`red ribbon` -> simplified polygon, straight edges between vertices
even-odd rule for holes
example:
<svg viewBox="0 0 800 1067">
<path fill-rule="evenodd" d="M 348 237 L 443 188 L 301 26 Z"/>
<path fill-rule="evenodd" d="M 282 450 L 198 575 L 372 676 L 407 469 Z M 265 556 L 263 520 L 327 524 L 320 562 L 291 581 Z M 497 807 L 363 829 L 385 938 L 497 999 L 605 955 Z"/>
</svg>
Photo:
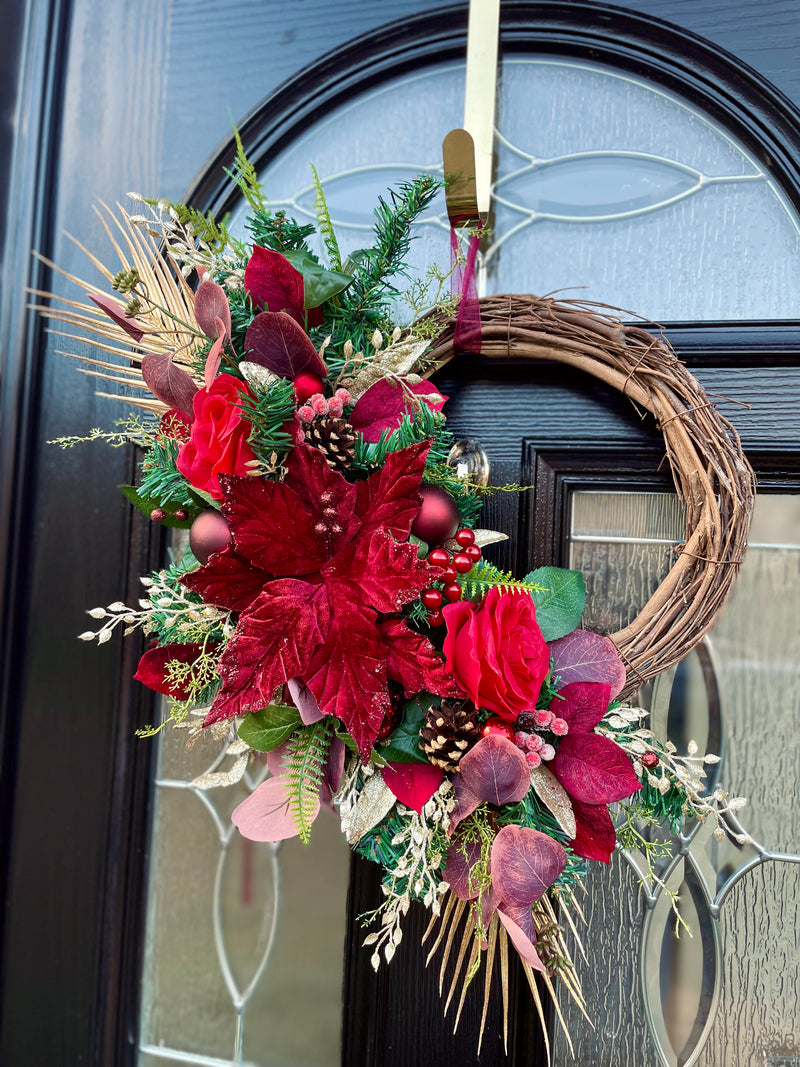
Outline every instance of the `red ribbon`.
<svg viewBox="0 0 800 1067">
<path fill-rule="evenodd" d="M 451 292 L 460 296 L 454 336 L 453 348 L 455 353 L 468 352 L 479 354 L 481 349 L 481 328 L 480 305 L 477 293 L 476 276 L 476 261 L 480 243 L 480 232 L 474 234 L 470 237 L 465 262 L 461 263 L 458 258 L 459 242 L 455 228 L 451 226 L 451 262 L 454 268 L 451 277 Z"/>
</svg>

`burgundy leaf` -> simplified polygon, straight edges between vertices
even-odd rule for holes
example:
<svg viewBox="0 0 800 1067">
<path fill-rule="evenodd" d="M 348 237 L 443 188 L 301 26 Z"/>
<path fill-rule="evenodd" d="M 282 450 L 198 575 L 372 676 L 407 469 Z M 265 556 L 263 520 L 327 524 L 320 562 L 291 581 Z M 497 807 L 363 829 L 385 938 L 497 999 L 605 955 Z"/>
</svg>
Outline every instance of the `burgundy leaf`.
<svg viewBox="0 0 800 1067">
<path fill-rule="evenodd" d="M 530 907 L 556 880 L 566 866 L 567 855 L 564 849 L 557 841 L 545 834 L 530 828 L 507 824 L 499 831 L 492 845 L 491 856 L 491 872 L 493 883 L 502 901 L 513 907 Z"/>
<path fill-rule="evenodd" d="M 576 818 L 576 838 L 570 843 L 576 855 L 588 859 L 608 863 L 616 845 L 616 835 L 611 817 L 605 804 L 588 804 L 573 800 L 573 808 Z"/>
<path fill-rule="evenodd" d="M 218 328 L 217 339 L 211 347 L 207 355 L 204 367 L 204 382 L 206 389 L 210 389 L 220 367 L 223 348 L 224 332 L 225 328 L 221 320 L 217 318 L 216 323 Z"/>
<path fill-rule="evenodd" d="M 598 682 L 579 682 L 575 681 L 565 686 L 551 702 L 549 709 L 569 724 L 569 735 L 573 736 L 580 733 L 589 733 L 599 723 L 607 711 L 610 698 L 610 685 Z"/>
<path fill-rule="evenodd" d="M 193 404 L 194 397 L 198 392 L 198 388 L 187 372 L 174 363 L 169 353 L 151 354 L 146 354 L 141 363 L 141 371 L 143 379 L 153 395 L 171 408 L 175 408 L 193 420 L 195 416 Z"/>
<path fill-rule="evenodd" d="M 471 877 L 473 869 L 480 859 L 481 851 L 480 841 L 474 840 L 466 842 L 460 839 L 455 839 L 448 848 L 447 860 L 443 876 L 445 881 L 449 883 L 452 891 L 460 900 L 468 901 L 474 899 L 478 893 L 478 886 L 475 879 Z"/>
<path fill-rule="evenodd" d="M 563 685 L 575 682 L 599 682 L 610 685 L 610 699 L 614 699 L 622 690 L 626 677 L 625 669 L 614 644 L 609 638 L 584 630 L 576 630 L 566 636 L 550 642 L 550 650 L 553 661 L 553 674 L 559 676 Z"/>
<path fill-rule="evenodd" d="M 223 340 L 231 338 L 231 316 L 229 303 L 223 287 L 209 279 L 202 282 L 195 293 L 194 308 L 196 321 L 208 338 L 219 337 L 219 330 L 217 320 L 221 321 L 223 333 Z"/>
<path fill-rule="evenodd" d="M 573 799 L 589 804 L 605 804 L 621 800 L 641 788 L 641 784 L 634 771 L 630 759 L 612 740 L 593 733 L 575 735 L 571 733 L 560 740 L 556 756 L 550 766 L 561 783 Z"/>
<path fill-rule="evenodd" d="M 244 837 L 250 840 L 264 842 L 283 840 L 297 836 L 298 832 L 296 823 L 290 812 L 285 779 L 281 777 L 270 777 L 258 786 L 254 792 L 233 810 L 231 819 Z M 315 802 L 314 819 L 319 812 L 319 799 Z"/>
<path fill-rule="evenodd" d="M 526 909 L 530 922 L 526 921 L 524 910 L 507 907 L 503 904 L 498 910 L 498 918 L 503 924 L 513 945 L 522 960 L 535 970 L 546 973 L 546 969 L 539 956 L 534 944 L 535 935 L 530 907 Z"/>
<path fill-rule="evenodd" d="M 217 647 L 216 643 L 204 647 L 195 643 L 173 643 L 152 648 L 145 652 L 140 659 L 134 678 L 155 691 L 169 696 L 180 701 L 187 700 L 191 695 L 185 683 L 181 684 L 170 683 L 167 676 L 167 666 L 170 662 L 177 661 L 183 664 L 192 664 L 200 657 L 203 651 L 210 652 Z"/>
<path fill-rule="evenodd" d="M 182 576 L 180 580 L 185 587 L 200 595 L 205 602 L 220 607 L 241 612 L 245 610 L 260 593 L 264 586 L 273 577 L 270 573 L 254 566 L 227 546 L 220 552 L 212 555 L 207 564 Z"/>
<path fill-rule="evenodd" d="M 401 379 L 382 378 L 368 389 L 358 400 L 349 417 L 350 424 L 369 442 L 377 442 L 384 430 L 392 431 L 398 427 L 404 414 L 413 415 L 417 411 L 420 402 L 426 403 L 434 410 L 440 410 L 447 399 L 428 381 L 409 383 Z"/>
<path fill-rule="evenodd" d="M 453 678 L 445 672 L 443 661 L 430 641 L 425 637 L 410 629 L 402 619 L 388 619 L 379 623 L 378 628 L 387 646 L 387 676 L 402 685 L 407 696 L 412 696 L 424 690 L 438 695 L 460 697 L 464 695 Z"/>
<path fill-rule="evenodd" d="M 530 788 L 530 770 L 523 754 L 509 739 L 498 734 L 490 734 L 479 741 L 460 761 L 459 770 L 466 785 L 481 800 L 499 806 L 523 799 Z"/>
<path fill-rule="evenodd" d="M 330 742 L 323 783 L 324 799 L 328 802 L 339 788 L 343 774 L 346 754 L 344 742 L 340 738 L 333 736 Z"/>
<path fill-rule="evenodd" d="M 304 283 L 302 274 L 281 254 L 273 250 L 255 246 L 246 266 L 244 282 L 245 289 L 250 296 L 254 307 L 263 308 L 272 312 L 286 311 L 295 319 L 302 320 L 304 301 Z"/>
<path fill-rule="evenodd" d="M 303 506 L 294 490 L 284 483 L 264 479 L 223 477 L 220 482 L 223 492 L 222 510 L 232 530 L 236 550 L 255 565 L 274 574 L 293 576 L 309 575 L 318 572 L 326 558 L 326 546 L 324 538 L 315 532 L 316 517 Z"/>
<path fill-rule="evenodd" d="M 219 661 L 219 671 L 224 683 L 203 725 L 265 707 L 271 703 L 276 687 L 292 677 L 302 674 L 315 649 L 322 643 L 329 614 L 324 588 L 290 578 L 272 582 L 243 614 Z"/>
<path fill-rule="evenodd" d="M 441 784 L 445 774 L 442 769 L 427 763 L 389 763 L 381 770 L 384 782 L 400 802 L 415 811 L 420 812 L 425 804 L 429 801 Z"/>
<path fill-rule="evenodd" d="M 482 798 L 476 795 L 465 781 L 462 775 L 454 774 L 452 780 L 456 800 L 456 804 L 450 816 L 449 834 L 452 836 L 460 823 L 472 813 L 482 802 Z"/>
<path fill-rule="evenodd" d="M 89 297 L 99 309 L 103 311 L 112 321 L 126 332 L 138 344 L 144 335 L 144 330 L 134 317 L 129 317 L 124 314 L 124 310 L 116 300 L 105 295 L 88 293 Z"/>
<path fill-rule="evenodd" d="M 281 377 L 292 380 L 299 374 L 307 371 L 325 378 L 327 370 L 309 337 L 291 316 L 283 312 L 262 312 L 255 317 L 247 330 L 245 338 L 245 349 L 248 360 L 260 364 Z"/>
<path fill-rule="evenodd" d="M 368 479 L 357 484 L 358 494 L 357 512 L 361 519 L 365 533 L 385 527 L 399 541 L 407 540 L 414 520 L 421 505 L 421 498 L 417 491 L 421 482 L 430 443 L 423 442 L 389 454 L 383 467 Z"/>
</svg>

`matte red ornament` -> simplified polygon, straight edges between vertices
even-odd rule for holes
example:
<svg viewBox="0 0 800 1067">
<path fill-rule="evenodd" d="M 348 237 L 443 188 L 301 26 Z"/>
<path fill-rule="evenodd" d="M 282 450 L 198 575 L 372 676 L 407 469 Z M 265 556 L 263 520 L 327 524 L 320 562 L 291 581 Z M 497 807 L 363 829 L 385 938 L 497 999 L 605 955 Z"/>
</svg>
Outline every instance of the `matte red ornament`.
<svg viewBox="0 0 800 1067">
<path fill-rule="evenodd" d="M 457 531 L 455 535 L 456 542 L 463 548 L 473 545 L 475 541 L 475 535 L 473 530 L 465 527 Z"/>
<path fill-rule="evenodd" d="M 454 533 L 458 525 L 458 510 L 453 497 L 439 486 L 423 485 L 419 490 L 422 501 L 422 505 L 411 527 L 412 534 L 431 545 L 439 545 Z"/>
<path fill-rule="evenodd" d="M 512 724 L 508 723 L 498 716 L 491 716 L 485 723 L 481 731 L 482 735 L 486 737 L 494 734 L 508 738 L 512 743 L 514 740 L 515 732 Z"/>
<path fill-rule="evenodd" d="M 315 394 L 322 392 L 323 388 L 323 379 L 318 375 L 310 371 L 302 372 L 295 376 L 293 382 L 298 403 L 301 404 Z"/>
<path fill-rule="evenodd" d="M 232 534 L 227 522 L 220 512 L 215 509 L 204 510 L 192 523 L 189 537 L 191 550 L 201 564 L 206 564 L 213 554 L 220 552 L 231 544 Z"/>
</svg>

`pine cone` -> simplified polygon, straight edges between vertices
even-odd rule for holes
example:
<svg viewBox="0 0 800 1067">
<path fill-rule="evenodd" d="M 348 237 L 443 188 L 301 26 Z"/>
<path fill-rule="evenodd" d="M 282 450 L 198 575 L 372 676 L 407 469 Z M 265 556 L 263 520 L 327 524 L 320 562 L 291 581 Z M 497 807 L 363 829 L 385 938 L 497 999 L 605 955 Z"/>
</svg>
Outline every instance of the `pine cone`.
<svg viewBox="0 0 800 1067">
<path fill-rule="evenodd" d="M 306 441 L 321 451 L 332 469 L 341 471 L 346 470 L 354 460 L 356 433 L 347 419 L 326 415 L 316 417 L 304 427 Z"/>
<path fill-rule="evenodd" d="M 428 711 L 425 724 L 420 731 L 420 748 L 427 755 L 430 762 L 446 770 L 456 770 L 461 758 L 480 738 L 480 727 L 474 705 L 468 701 L 443 699 L 440 707 L 433 707 Z"/>
</svg>

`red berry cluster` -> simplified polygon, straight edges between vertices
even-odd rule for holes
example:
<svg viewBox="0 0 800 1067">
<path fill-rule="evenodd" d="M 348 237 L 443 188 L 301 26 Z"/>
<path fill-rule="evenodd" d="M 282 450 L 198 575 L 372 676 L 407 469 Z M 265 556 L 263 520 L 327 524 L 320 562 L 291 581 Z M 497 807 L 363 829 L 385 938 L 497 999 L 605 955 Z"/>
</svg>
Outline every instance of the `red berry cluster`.
<svg viewBox="0 0 800 1067">
<path fill-rule="evenodd" d="M 431 565 L 442 570 L 441 578 L 437 581 L 437 585 L 441 584 L 441 590 L 434 585 L 426 589 L 420 594 L 422 603 L 428 610 L 428 623 L 434 627 L 441 626 L 445 620 L 441 609 L 445 601 L 455 602 L 462 598 L 462 586 L 457 580 L 459 575 L 467 573 L 482 558 L 482 550 L 475 542 L 474 531 L 466 527 L 458 530 L 453 539 L 461 550 L 452 553 L 445 547 L 433 548 L 427 558 Z"/>
</svg>

